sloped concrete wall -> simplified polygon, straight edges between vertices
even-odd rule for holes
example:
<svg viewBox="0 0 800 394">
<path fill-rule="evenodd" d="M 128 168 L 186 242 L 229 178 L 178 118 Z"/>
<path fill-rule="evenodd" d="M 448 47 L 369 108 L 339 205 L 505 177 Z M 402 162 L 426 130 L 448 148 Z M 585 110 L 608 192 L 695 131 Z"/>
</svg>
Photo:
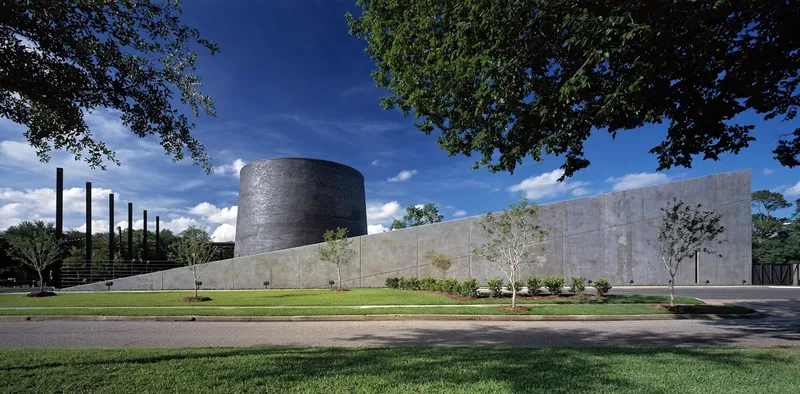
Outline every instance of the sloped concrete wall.
<svg viewBox="0 0 800 394">
<path fill-rule="evenodd" d="M 739 284 L 745 279 L 750 284 L 751 248 L 751 223 L 750 208 L 751 170 L 743 170 L 648 187 L 541 205 L 540 222 L 551 229 L 533 265 L 523 269 L 521 274 L 553 275 L 566 277 L 581 276 L 593 280 L 606 276 L 614 285 L 635 284 L 666 285 L 669 275 L 655 249 L 647 243 L 655 239 L 662 208 L 674 198 L 693 204 L 698 203 L 721 214 L 725 231 L 722 237 L 725 242 L 717 249 L 722 256 L 703 254 L 699 258 L 697 283 L 695 280 L 695 261 L 685 260 L 675 281 L 679 284 Z M 480 225 L 483 215 L 429 225 L 353 238 L 353 247 L 357 252 L 353 262 L 342 270 L 343 283 L 350 287 L 380 287 L 389 276 L 431 276 L 433 271 L 424 256 L 429 249 L 452 255 L 455 260 L 447 275 L 461 280 L 472 277 L 485 284 L 486 279 L 503 275 L 480 256 L 471 252 L 485 241 Z M 263 281 L 271 281 L 270 288 L 302 288 L 325 287 L 336 278 L 336 266 L 319 260 L 318 244 L 210 263 L 203 275 L 204 289 L 238 289 L 263 288 Z M 190 289 L 194 280 L 186 267 L 166 271 L 114 280 L 114 290 L 157 289 Z M 103 283 L 75 286 L 73 290 L 104 290 Z"/>
</svg>

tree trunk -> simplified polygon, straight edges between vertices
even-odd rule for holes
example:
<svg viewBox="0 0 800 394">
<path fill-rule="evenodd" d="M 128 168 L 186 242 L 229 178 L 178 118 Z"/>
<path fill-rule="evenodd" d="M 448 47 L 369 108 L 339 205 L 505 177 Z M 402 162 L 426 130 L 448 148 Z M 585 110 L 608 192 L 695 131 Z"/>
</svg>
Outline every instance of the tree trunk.
<svg viewBox="0 0 800 394">
<path fill-rule="evenodd" d="M 511 282 L 512 300 L 512 309 L 515 309 L 516 305 L 516 299 L 515 282 L 513 281 Z"/>
<path fill-rule="evenodd" d="M 341 274 L 341 270 L 340 266 L 337 266 L 337 272 L 339 288 L 341 291 L 342 287 Z"/>
<path fill-rule="evenodd" d="M 44 290 L 44 284 L 42 270 L 37 270 L 38 274 L 39 274 L 40 282 L 40 292 L 43 292 Z"/>
<path fill-rule="evenodd" d="M 671 306 L 675 306 L 674 288 L 675 284 L 675 274 L 671 274 L 670 289 L 670 298 Z"/>
<path fill-rule="evenodd" d="M 197 299 L 198 295 L 198 287 L 199 287 L 195 282 L 195 296 Z"/>
</svg>

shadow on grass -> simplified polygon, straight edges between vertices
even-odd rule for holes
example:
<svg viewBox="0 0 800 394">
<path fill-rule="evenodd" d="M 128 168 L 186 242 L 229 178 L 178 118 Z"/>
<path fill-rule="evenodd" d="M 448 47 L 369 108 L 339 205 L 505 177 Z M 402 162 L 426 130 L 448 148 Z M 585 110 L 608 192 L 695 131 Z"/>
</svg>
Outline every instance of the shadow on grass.
<svg viewBox="0 0 800 394">
<path fill-rule="evenodd" d="M 294 391 L 331 392 L 461 391 L 484 392 L 491 390 L 505 392 L 670 392 L 682 388 L 694 388 L 681 377 L 681 372 L 704 371 L 714 380 L 714 372 L 729 376 L 732 371 L 741 370 L 745 375 L 754 373 L 754 365 L 764 369 L 782 365 L 789 368 L 798 362 L 798 354 L 772 354 L 766 350 L 751 351 L 714 349 L 664 348 L 582 349 L 548 348 L 537 349 L 448 347 L 444 348 L 381 348 L 375 349 L 333 348 L 149 349 L 136 349 L 61 351 L 46 357 L 34 355 L 26 360 L 6 357 L 0 363 L 0 373 L 14 389 L 25 383 L 18 379 L 39 379 L 35 391 L 55 391 L 66 388 L 90 390 L 100 388 L 122 391 L 183 391 L 192 390 L 207 391 L 242 390 L 280 392 Z M 743 389 L 734 378 L 720 383 Z M 660 368 L 670 365 L 669 374 Z M 132 386 L 143 378 L 143 384 Z"/>
</svg>

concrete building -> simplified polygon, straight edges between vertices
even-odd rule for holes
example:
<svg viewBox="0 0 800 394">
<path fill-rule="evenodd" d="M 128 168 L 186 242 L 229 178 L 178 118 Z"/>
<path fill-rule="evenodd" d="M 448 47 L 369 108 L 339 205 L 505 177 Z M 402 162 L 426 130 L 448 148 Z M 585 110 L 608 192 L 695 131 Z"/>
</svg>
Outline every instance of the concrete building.
<svg viewBox="0 0 800 394">
<path fill-rule="evenodd" d="M 693 204 L 700 204 L 721 214 L 725 230 L 718 251 L 722 256 L 701 254 L 693 261 L 684 261 L 676 279 L 677 285 L 704 284 L 707 279 L 711 285 L 741 284 L 743 280 L 751 283 L 751 171 L 743 170 L 548 204 L 540 205 L 540 221 L 551 229 L 534 266 L 524 268 L 522 274 L 553 275 L 566 277 L 579 276 L 594 280 L 605 276 L 615 285 L 646 285 L 667 284 L 669 273 L 649 241 L 655 240 L 662 208 L 674 198 Z M 456 257 L 448 275 L 461 280 L 474 276 L 483 285 L 488 278 L 503 276 L 481 257 L 471 252 L 485 240 L 480 225 L 483 215 L 354 238 L 355 259 L 342 272 L 344 285 L 352 287 L 380 287 L 389 276 L 429 276 L 433 273 L 424 253 L 431 249 Z M 319 243 L 210 263 L 203 274 L 203 289 L 236 289 L 263 288 L 263 281 L 270 281 L 270 288 L 302 288 L 325 287 L 336 277 L 336 267 L 320 260 L 318 255 Z M 115 280 L 113 289 L 192 289 L 193 278 L 186 268 L 182 268 Z M 76 290 L 103 290 L 103 283 L 75 287 Z"/>
<path fill-rule="evenodd" d="M 347 227 L 349 236 L 358 236 L 367 234 L 367 226 L 364 179 L 360 172 L 348 166 L 323 160 L 296 158 L 264 159 L 243 166 L 240 175 L 240 184 L 234 257 L 246 256 L 322 242 L 325 231 L 341 227 Z"/>
</svg>

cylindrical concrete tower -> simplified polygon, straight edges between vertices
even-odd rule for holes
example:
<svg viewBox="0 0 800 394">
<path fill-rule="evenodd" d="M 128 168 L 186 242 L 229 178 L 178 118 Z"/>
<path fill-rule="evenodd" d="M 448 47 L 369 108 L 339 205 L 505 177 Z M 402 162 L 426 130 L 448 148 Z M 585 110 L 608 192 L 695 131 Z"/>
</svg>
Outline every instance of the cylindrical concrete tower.
<svg viewBox="0 0 800 394">
<path fill-rule="evenodd" d="M 348 236 L 366 235 L 367 229 L 364 179 L 360 172 L 346 165 L 323 160 L 300 158 L 277 158 L 257 161 L 248 164 L 241 169 L 235 247 L 235 256 L 239 257 L 322 242 L 324 231 L 341 227 L 349 228 Z"/>
</svg>

